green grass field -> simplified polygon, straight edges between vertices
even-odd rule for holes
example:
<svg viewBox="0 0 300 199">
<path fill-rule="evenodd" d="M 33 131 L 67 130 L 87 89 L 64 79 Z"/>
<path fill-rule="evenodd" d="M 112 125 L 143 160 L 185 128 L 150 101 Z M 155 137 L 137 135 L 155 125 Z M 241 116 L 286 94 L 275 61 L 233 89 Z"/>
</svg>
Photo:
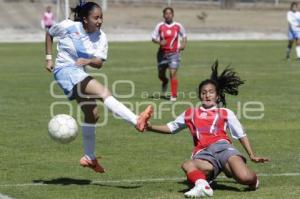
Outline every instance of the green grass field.
<svg viewBox="0 0 300 199">
<path fill-rule="evenodd" d="M 97 154 L 102 156 L 102 163 L 107 169 L 107 174 L 98 174 L 79 166 L 79 160 L 83 153 L 80 135 L 73 143 L 65 145 L 58 144 L 51 140 L 47 133 L 47 124 L 50 118 L 50 107 L 56 102 L 67 102 L 66 98 L 58 99 L 50 95 L 50 84 L 53 80 L 52 75 L 44 70 L 44 44 L 0 44 L 0 127 L 0 194 L 22 199 L 46 199 L 61 198 L 65 199 L 98 198 L 147 198 L 166 199 L 183 198 L 183 192 L 189 189 L 180 167 L 181 163 L 190 157 L 192 147 L 192 141 L 187 129 L 174 136 L 163 135 L 151 133 L 141 134 L 125 122 L 115 119 L 109 113 L 108 124 L 97 129 Z M 261 186 L 259 190 L 252 192 L 245 191 L 245 187 L 237 184 L 233 180 L 222 177 L 218 178 L 213 198 L 232 199 L 238 198 L 273 199 L 293 199 L 300 198 L 300 126 L 299 119 L 300 107 L 299 92 L 300 62 L 294 59 L 283 61 L 286 43 L 282 41 L 208 41 L 196 42 L 190 41 L 182 57 L 182 66 L 179 72 L 179 89 L 181 93 L 178 102 L 190 102 L 196 105 L 197 99 L 192 95 L 187 95 L 195 92 L 200 81 L 208 77 L 211 65 L 216 58 L 220 61 L 221 69 L 230 64 L 247 83 L 241 87 L 239 96 L 227 98 L 229 108 L 236 112 L 240 111 L 240 107 L 251 101 L 261 102 L 264 106 L 264 112 L 248 112 L 247 114 L 253 116 L 264 113 L 264 118 L 258 120 L 248 119 L 242 116 L 241 121 L 245 128 L 257 154 L 270 157 L 272 161 L 266 164 L 255 164 L 250 162 L 249 166 L 260 175 Z M 156 46 L 147 41 L 137 43 L 111 43 L 109 49 L 109 59 L 102 70 L 96 72 L 107 75 L 109 89 L 116 85 L 115 94 L 120 95 L 131 94 L 132 88 L 129 84 L 117 82 L 119 80 L 130 80 L 134 82 L 134 94 L 129 98 L 120 98 L 121 101 L 134 104 L 133 110 L 137 112 L 139 107 L 145 107 L 147 103 L 153 103 L 157 106 L 161 105 L 166 109 L 175 108 L 176 115 L 182 113 L 188 105 L 174 105 L 162 99 L 155 99 L 156 94 L 160 89 L 160 84 L 156 76 L 155 58 Z M 160 119 L 157 114 L 151 123 L 162 124 L 172 120 L 171 111 L 164 110 Z M 66 105 L 54 106 L 54 113 L 68 113 L 70 108 Z M 71 101 L 72 115 L 77 118 L 77 108 L 75 103 Z M 235 145 L 245 154 L 236 140 Z M 55 87 L 56 94 L 62 93 Z"/>
</svg>

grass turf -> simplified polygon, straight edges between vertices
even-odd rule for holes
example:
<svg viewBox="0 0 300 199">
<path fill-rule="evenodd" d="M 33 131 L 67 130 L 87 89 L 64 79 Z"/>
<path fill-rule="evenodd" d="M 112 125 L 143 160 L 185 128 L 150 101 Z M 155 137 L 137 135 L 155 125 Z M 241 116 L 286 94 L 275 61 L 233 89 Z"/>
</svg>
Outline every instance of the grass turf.
<svg viewBox="0 0 300 199">
<path fill-rule="evenodd" d="M 47 124 L 50 118 L 50 107 L 55 102 L 67 102 L 66 98 L 60 99 L 50 96 L 50 84 L 53 80 L 52 75 L 44 70 L 44 44 L 0 44 L 0 83 L 0 122 L 1 128 L 0 151 L 0 193 L 16 198 L 32 199 L 37 198 L 177 198 L 183 198 L 183 192 L 188 189 L 179 165 L 191 155 L 192 141 L 187 129 L 174 136 L 161 135 L 152 133 L 140 134 L 127 124 L 108 115 L 108 124 L 97 128 L 97 154 L 102 156 L 102 162 L 108 173 L 101 175 L 80 167 L 78 162 L 82 154 L 81 136 L 68 145 L 61 145 L 54 142 L 47 136 Z M 298 173 L 300 168 L 299 122 L 298 115 L 300 108 L 298 83 L 300 74 L 299 61 L 292 59 L 288 61 L 284 60 L 285 41 L 205 41 L 198 42 L 190 41 L 182 56 L 182 65 L 178 74 L 180 95 L 178 101 L 196 104 L 195 92 L 200 81 L 209 77 L 211 65 L 215 59 L 219 60 L 221 69 L 230 64 L 246 82 L 240 89 L 240 94 L 236 97 L 227 96 L 228 107 L 238 113 L 257 154 L 267 156 L 273 160 L 269 163 L 260 165 L 249 162 L 249 166 L 259 174 Z M 101 71 L 91 70 L 92 74 L 96 72 L 106 75 L 108 86 L 120 100 L 132 106 L 134 111 L 138 112 L 149 103 L 153 103 L 158 108 L 152 123 L 163 124 L 173 119 L 172 109 L 177 115 L 185 110 L 188 104 L 175 105 L 162 99 L 155 99 L 160 88 L 160 83 L 156 77 L 155 56 L 157 47 L 149 42 L 137 42 L 135 43 L 111 43 L 109 49 L 109 59 Z M 261 176 L 261 189 L 255 192 L 244 191 L 244 186 L 236 184 L 232 179 L 218 178 L 213 198 L 259 198 L 264 199 L 299 198 L 300 176 Z M 264 112 L 245 112 L 240 108 L 253 101 L 263 103 Z M 68 113 L 69 105 L 59 105 L 54 107 L 54 113 Z M 167 181 L 139 181 L 129 182 L 125 181 L 115 182 L 114 180 L 158 179 L 164 177 Z M 78 117 L 76 103 L 70 102 L 73 117 Z M 244 116 L 255 116 L 264 114 L 262 119 L 256 120 L 248 119 Z M 117 82 L 118 80 L 129 80 L 133 82 L 134 88 L 128 83 Z M 106 118 L 101 106 L 102 122 Z M 233 143 L 245 154 L 237 141 Z M 55 86 L 54 93 L 63 94 Z M 128 98 L 122 98 L 122 95 L 133 94 Z M 99 81 L 105 82 L 102 77 L 98 77 Z"/>
</svg>

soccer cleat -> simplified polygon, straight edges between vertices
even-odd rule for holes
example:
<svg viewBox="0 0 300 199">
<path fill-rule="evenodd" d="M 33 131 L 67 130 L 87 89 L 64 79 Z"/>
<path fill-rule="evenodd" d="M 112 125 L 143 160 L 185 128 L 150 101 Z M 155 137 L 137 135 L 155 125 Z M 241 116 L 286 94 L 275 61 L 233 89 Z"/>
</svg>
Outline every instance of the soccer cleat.
<svg viewBox="0 0 300 199">
<path fill-rule="evenodd" d="M 249 189 L 252 191 L 254 191 L 258 189 L 259 188 L 259 184 L 260 184 L 259 180 L 257 178 L 255 185 L 249 185 Z"/>
<path fill-rule="evenodd" d="M 172 102 L 176 102 L 177 100 L 177 98 L 176 97 L 172 97 L 171 95 L 170 100 Z"/>
<path fill-rule="evenodd" d="M 151 105 L 149 105 L 139 116 L 139 118 L 137 120 L 136 129 L 141 132 L 145 132 L 143 131 L 146 129 L 148 120 L 151 118 L 153 111 L 153 109 Z"/>
<path fill-rule="evenodd" d="M 208 181 L 202 180 L 198 180 L 195 184 L 195 186 L 189 191 L 184 193 L 184 196 L 188 198 L 196 198 L 205 197 L 209 197 L 213 196 L 213 191 L 212 189 L 207 182 Z"/>
<path fill-rule="evenodd" d="M 85 156 L 83 156 L 80 160 L 80 165 L 84 167 L 88 167 L 92 169 L 96 172 L 101 173 L 105 173 L 105 169 L 100 165 L 97 159 L 98 158 L 91 160 L 89 159 Z"/>
</svg>

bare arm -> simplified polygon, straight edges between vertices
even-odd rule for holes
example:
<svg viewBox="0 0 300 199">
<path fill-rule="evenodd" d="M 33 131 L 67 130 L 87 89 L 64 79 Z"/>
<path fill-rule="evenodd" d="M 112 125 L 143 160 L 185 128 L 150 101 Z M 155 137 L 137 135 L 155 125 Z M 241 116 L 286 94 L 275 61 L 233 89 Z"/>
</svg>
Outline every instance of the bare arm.
<svg viewBox="0 0 300 199">
<path fill-rule="evenodd" d="M 95 58 L 89 59 L 80 58 L 76 61 L 76 65 L 79 66 L 85 65 L 89 65 L 94 68 L 100 69 L 102 66 L 104 62 L 103 60 L 99 58 Z"/>
<path fill-rule="evenodd" d="M 171 132 L 168 126 L 166 125 L 150 125 L 149 123 L 147 130 L 148 131 L 159 133 L 164 134 L 171 134 Z"/>
<path fill-rule="evenodd" d="M 52 52 L 53 38 L 48 32 L 47 32 L 46 31 L 45 40 L 45 47 L 46 61 L 46 65 L 45 67 L 50 73 L 53 69 Z"/>
<path fill-rule="evenodd" d="M 179 50 L 181 51 L 185 49 L 186 47 L 187 41 L 187 37 L 183 37 L 185 38 L 182 38 L 181 45 Z"/>
<path fill-rule="evenodd" d="M 256 156 L 254 153 L 249 140 L 247 136 L 245 136 L 239 139 L 239 140 L 241 144 L 246 151 L 249 156 L 250 160 L 256 163 L 263 163 L 269 161 L 269 158 Z"/>
<path fill-rule="evenodd" d="M 166 43 L 166 40 L 162 39 L 164 40 L 157 40 L 153 38 L 152 37 L 152 42 L 161 46 L 161 47 L 165 45 L 166 45 L 167 41 Z"/>
</svg>

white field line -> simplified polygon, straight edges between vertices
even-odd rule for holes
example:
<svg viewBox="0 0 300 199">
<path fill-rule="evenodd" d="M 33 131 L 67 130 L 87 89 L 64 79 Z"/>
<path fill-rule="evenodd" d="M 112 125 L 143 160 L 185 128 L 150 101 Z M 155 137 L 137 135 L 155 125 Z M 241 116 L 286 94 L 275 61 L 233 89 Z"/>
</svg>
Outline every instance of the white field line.
<svg viewBox="0 0 300 199">
<path fill-rule="evenodd" d="M 89 183 L 92 184 L 99 184 L 103 183 L 103 184 L 107 183 L 110 184 L 117 183 L 115 184 L 122 183 L 141 183 L 146 182 L 144 183 L 151 182 L 176 182 L 186 180 L 186 178 L 182 177 L 176 177 L 172 178 L 156 178 L 136 179 L 131 179 L 111 180 L 93 180 Z M 56 184 L 38 183 L 25 183 L 23 184 L 0 184 L 0 187 L 18 187 L 37 186 L 43 186 L 54 185 Z M 263 177 L 285 177 L 283 176 L 289 177 L 293 177 L 300 176 L 300 173 L 282 173 L 274 174 L 260 173 L 262 174 L 258 174 L 258 176 Z M 227 178 L 224 176 L 220 176 L 217 178 Z M 1 193 L 0 195 L 0 199 L 2 199 L 1 197 Z"/>
<path fill-rule="evenodd" d="M 0 193 L 0 199 L 14 199 L 6 195 L 4 195 Z"/>
</svg>

